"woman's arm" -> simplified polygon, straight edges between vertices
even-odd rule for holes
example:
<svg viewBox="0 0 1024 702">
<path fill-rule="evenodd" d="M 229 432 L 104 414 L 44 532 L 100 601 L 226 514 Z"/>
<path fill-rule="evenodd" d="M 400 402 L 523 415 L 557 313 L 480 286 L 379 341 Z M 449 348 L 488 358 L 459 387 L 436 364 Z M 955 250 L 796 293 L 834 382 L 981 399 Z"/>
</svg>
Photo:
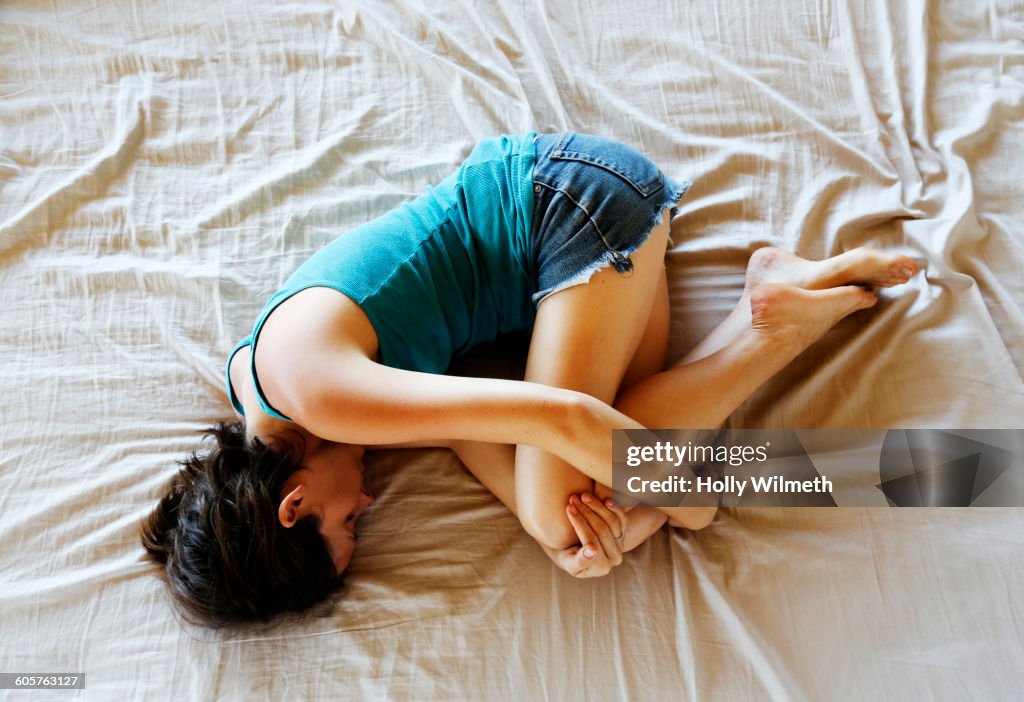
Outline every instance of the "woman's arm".
<svg viewBox="0 0 1024 702">
<path fill-rule="evenodd" d="M 319 438 L 343 443 L 373 445 L 429 440 L 463 440 L 502 444 L 528 444 L 555 454 L 602 484 L 611 485 L 613 428 L 642 428 L 639 424 L 604 403 L 584 393 L 529 382 L 447 376 L 396 369 L 373 361 L 379 351 L 376 332 L 363 311 L 351 299 L 330 289 L 314 287 L 300 292 L 283 302 L 267 320 L 253 345 L 254 366 L 262 391 L 271 405 Z"/>
<path fill-rule="evenodd" d="M 373 445 L 445 439 L 500 444 L 528 444 L 556 454 L 602 484 L 612 484 L 612 428 L 643 428 L 638 423 L 597 399 L 583 393 L 521 381 L 445 376 L 394 369 L 368 359 L 357 349 L 334 349 L 322 347 L 303 353 L 302 363 L 272 363 L 272 372 L 261 372 L 260 377 L 265 387 L 271 385 L 265 378 L 274 377 L 268 398 L 274 406 L 316 436 L 343 443 Z"/>
<path fill-rule="evenodd" d="M 522 381 L 447 376 L 396 369 L 373 361 L 379 351 L 376 333 L 363 311 L 351 299 L 330 289 L 313 287 L 296 294 L 281 304 L 267 320 L 254 343 L 254 365 L 263 393 L 272 406 L 318 437 L 342 443 L 373 445 L 429 440 L 463 440 L 502 444 L 530 444 L 560 457 L 603 485 L 611 485 L 612 428 L 642 428 L 638 423 L 604 403 L 584 393 Z"/>
</svg>

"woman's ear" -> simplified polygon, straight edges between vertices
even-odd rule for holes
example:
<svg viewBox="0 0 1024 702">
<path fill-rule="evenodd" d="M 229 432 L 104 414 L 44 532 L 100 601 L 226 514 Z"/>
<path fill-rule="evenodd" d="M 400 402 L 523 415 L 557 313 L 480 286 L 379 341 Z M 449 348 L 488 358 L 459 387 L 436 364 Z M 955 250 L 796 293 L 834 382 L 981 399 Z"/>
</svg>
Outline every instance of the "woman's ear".
<svg viewBox="0 0 1024 702">
<path fill-rule="evenodd" d="M 309 507 L 304 497 L 304 485 L 298 485 L 282 499 L 279 508 L 278 515 L 279 521 L 283 527 L 290 528 L 303 518 L 309 514 Z"/>
</svg>

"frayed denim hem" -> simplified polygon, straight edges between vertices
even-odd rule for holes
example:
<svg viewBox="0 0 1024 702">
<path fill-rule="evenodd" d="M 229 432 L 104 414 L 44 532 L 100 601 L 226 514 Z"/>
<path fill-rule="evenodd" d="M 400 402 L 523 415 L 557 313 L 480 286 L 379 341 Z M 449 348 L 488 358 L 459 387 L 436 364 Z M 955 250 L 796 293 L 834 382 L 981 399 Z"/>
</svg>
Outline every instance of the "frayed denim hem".
<svg viewBox="0 0 1024 702">
<path fill-rule="evenodd" d="M 666 177 L 661 201 L 649 219 L 645 224 L 636 244 L 621 250 L 608 249 L 604 256 L 570 278 L 548 289 L 536 293 L 531 297 L 535 307 L 548 297 L 567 288 L 588 283 L 595 273 L 609 267 L 615 267 L 621 275 L 628 277 L 632 275 L 632 262 L 629 257 L 646 242 L 654 228 L 661 222 L 663 210 L 669 208 L 669 222 L 674 218 L 680 202 L 693 184 L 688 180 L 678 183 Z M 676 246 L 669 233 L 669 248 Z"/>
</svg>

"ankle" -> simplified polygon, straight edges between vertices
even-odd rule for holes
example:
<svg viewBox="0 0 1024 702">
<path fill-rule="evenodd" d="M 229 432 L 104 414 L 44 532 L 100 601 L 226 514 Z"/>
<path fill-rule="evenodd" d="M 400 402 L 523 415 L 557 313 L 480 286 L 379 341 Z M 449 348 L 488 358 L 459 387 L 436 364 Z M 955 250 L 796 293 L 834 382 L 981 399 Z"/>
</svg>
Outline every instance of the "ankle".
<svg viewBox="0 0 1024 702">
<path fill-rule="evenodd" d="M 767 358 L 783 362 L 788 362 L 805 350 L 809 344 L 805 343 L 803 331 L 796 327 L 788 328 L 778 325 L 760 327 L 752 325 L 741 337 L 742 342 L 761 358 Z"/>
</svg>

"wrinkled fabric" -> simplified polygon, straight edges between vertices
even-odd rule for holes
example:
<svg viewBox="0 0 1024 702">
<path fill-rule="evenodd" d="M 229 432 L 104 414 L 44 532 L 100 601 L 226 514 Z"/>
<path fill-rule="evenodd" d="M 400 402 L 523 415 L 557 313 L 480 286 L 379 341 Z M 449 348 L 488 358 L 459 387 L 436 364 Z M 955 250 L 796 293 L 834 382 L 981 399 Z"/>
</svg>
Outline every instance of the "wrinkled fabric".
<svg viewBox="0 0 1024 702">
<path fill-rule="evenodd" d="M 138 526 L 202 427 L 231 415 L 220 375 L 227 352 L 294 268 L 333 237 L 407 201 L 454 170 L 480 138 L 494 134 L 575 130 L 619 139 L 693 183 L 673 227 L 668 264 L 672 310 L 670 356 L 677 359 L 724 318 L 740 296 L 746 259 L 758 247 L 773 243 L 817 259 L 865 244 L 907 253 L 928 268 L 908 284 L 881 293 L 878 307 L 849 318 L 743 404 L 728 423 L 736 427 L 1024 427 L 1024 216 L 1019 173 L 1024 137 L 1024 6 L 1010 1 L 657 2 L 463 3 L 238 0 L 112 3 L 17 0 L 0 5 L 0 378 L 6 404 L 0 427 L 0 652 L 5 672 L 85 672 L 88 698 L 201 699 L 1006 699 L 1024 686 L 1024 514 L 1013 509 L 727 509 L 700 534 L 662 531 L 603 580 L 577 581 L 556 570 L 508 512 L 445 451 L 388 452 L 369 458 L 368 485 L 379 498 L 364 516 L 349 583 L 331 607 L 264 626 L 212 633 L 179 621 L 139 544 Z"/>
</svg>

